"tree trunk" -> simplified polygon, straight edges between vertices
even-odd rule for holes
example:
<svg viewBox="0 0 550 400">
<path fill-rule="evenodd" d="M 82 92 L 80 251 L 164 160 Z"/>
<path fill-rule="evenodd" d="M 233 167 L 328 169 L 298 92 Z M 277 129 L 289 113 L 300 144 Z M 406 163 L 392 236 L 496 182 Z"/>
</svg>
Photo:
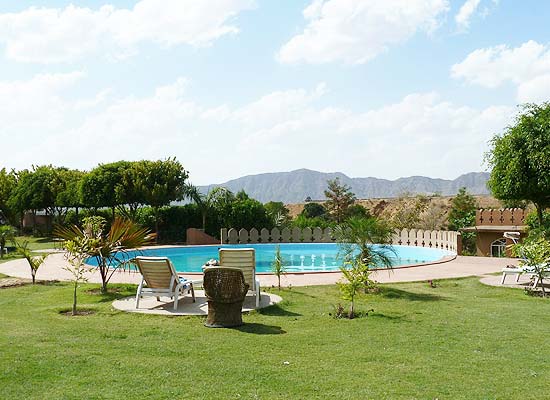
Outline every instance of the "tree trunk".
<svg viewBox="0 0 550 400">
<path fill-rule="evenodd" d="M 32 284 L 34 285 L 35 283 L 35 279 L 36 271 L 33 269 L 31 269 Z"/>
<path fill-rule="evenodd" d="M 155 232 L 156 234 L 155 239 L 157 245 L 159 242 L 159 221 L 159 215 L 158 208 L 155 207 L 154 209 L 155 219 Z"/>
<path fill-rule="evenodd" d="M 202 217 L 202 226 L 203 232 L 205 232 L 206 220 L 206 212 L 203 212 Z"/>
<path fill-rule="evenodd" d="M 354 302 L 352 299 L 350 306 L 349 319 L 353 319 L 354 317 Z"/>
<path fill-rule="evenodd" d="M 73 299 L 72 314 L 73 316 L 76 315 L 77 309 L 77 292 L 78 280 L 75 280 L 74 286 Z"/>
<path fill-rule="evenodd" d="M 537 203 L 535 203 L 539 225 L 541 228 L 543 225 L 543 208 L 541 204 Z"/>
</svg>

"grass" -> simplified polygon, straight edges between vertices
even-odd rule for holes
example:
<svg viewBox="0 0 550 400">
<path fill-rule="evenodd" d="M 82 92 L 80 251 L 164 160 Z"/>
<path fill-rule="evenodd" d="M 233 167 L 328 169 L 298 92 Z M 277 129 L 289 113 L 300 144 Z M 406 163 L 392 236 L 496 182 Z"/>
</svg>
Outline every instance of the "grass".
<svg viewBox="0 0 550 400">
<path fill-rule="evenodd" d="M 207 329 L 202 317 L 167 317 L 121 313 L 110 308 L 115 297 L 135 294 L 135 285 L 121 285 L 119 294 L 95 295 L 88 292 L 92 285 L 84 285 L 79 291 L 80 307 L 95 310 L 94 315 L 71 317 L 59 314 L 71 305 L 70 285 L 60 283 L 0 289 L 0 399 L 82 398 L 221 399 L 365 399 L 451 399 L 543 398 L 550 387 L 550 365 L 547 360 L 550 349 L 550 300 L 525 296 L 522 291 L 484 286 L 474 278 L 458 280 L 439 281 L 436 289 L 422 283 L 383 285 L 380 294 L 364 295 L 358 301 L 358 310 L 375 309 L 369 316 L 352 320 L 335 320 L 329 314 L 340 300 L 336 286 L 300 288 L 282 291 L 283 303 L 243 317 L 247 324 L 238 329 Z"/>
<path fill-rule="evenodd" d="M 55 244 L 51 238 L 47 237 L 39 237 L 39 238 L 31 236 L 17 236 L 16 239 L 18 243 L 22 243 L 28 241 L 29 248 L 33 251 L 49 249 L 55 249 Z M 12 251 L 0 259 L 0 263 L 6 262 L 23 257 L 16 252 Z M 13 244 L 8 241 L 7 246 L 13 246 Z"/>
</svg>

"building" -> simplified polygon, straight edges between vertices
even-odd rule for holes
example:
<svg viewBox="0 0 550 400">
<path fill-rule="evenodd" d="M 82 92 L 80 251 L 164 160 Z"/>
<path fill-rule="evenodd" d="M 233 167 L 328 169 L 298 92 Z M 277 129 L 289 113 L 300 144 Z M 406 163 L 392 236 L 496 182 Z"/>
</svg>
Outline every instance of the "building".
<svg viewBox="0 0 550 400">
<path fill-rule="evenodd" d="M 476 232 L 476 255 L 481 256 L 501 257 L 506 256 L 511 256 L 509 249 L 506 246 L 513 244 L 512 240 L 504 237 L 504 232 L 518 232 L 520 240 L 525 236 L 527 229 L 525 222 L 527 211 L 523 209 L 516 208 L 512 209 L 509 208 L 505 209 L 481 209 L 476 211 L 476 226 L 462 229 L 465 232 Z"/>
</svg>

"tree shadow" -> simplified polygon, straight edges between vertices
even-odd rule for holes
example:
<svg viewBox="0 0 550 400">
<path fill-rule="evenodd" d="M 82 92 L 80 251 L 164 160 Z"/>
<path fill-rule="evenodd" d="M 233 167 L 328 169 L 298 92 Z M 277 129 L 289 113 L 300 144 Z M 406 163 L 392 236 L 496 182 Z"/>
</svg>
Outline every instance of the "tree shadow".
<svg viewBox="0 0 550 400">
<path fill-rule="evenodd" d="M 368 318 L 382 319 L 392 321 L 402 321 L 405 319 L 403 315 L 392 315 L 381 313 L 375 312 L 368 314 Z"/>
<path fill-rule="evenodd" d="M 272 335 L 283 334 L 288 333 L 279 326 L 274 326 L 256 323 L 246 323 L 243 325 L 238 327 L 230 328 L 245 333 L 255 334 L 262 335 Z"/>
<path fill-rule="evenodd" d="M 379 295 L 388 299 L 401 299 L 413 301 L 445 301 L 446 299 L 440 295 L 424 293 L 419 293 L 411 292 L 391 287 L 381 287 Z"/>
<path fill-rule="evenodd" d="M 281 307 L 279 304 L 275 304 L 265 308 L 257 310 L 259 314 L 270 316 L 281 316 L 292 317 L 301 316 L 301 314 L 293 312 Z"/>
</svg>

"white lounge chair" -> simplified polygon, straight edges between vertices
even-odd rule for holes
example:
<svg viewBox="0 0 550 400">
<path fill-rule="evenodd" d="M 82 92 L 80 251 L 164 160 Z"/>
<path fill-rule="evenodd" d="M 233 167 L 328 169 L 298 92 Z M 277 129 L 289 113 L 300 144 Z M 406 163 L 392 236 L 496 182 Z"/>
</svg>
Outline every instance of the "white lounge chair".
<svg viewBox="0 0 550 400">
<path fill-rule="evenodd" d="M 150 257 L 138 256 L 133 261 L 137 266 L 142 276 L 142 280 L 138 288 L 136 296 L 136 309 L 139 308 L 139 302 L 141 297 L 146 296 L 156 297 L 159 302 L 161 296 L 166 296 L 174 299 L 174 310 L 176 310 L 178 305 L 179 295 L 184 295 L 184 291 L 188 290 L 192 295 L 193 302 L 195 302 L 195 297 L 193 283 L 178 276 L 171 261 L 166 257 Z"/>
<path fill-rule="evenodd" d="M 222 248 L 219 251 L 219 260 L 220 266 L 225 267 L 239 268 L 243 273 L 245 283 L 249 285 L 249 292 L 254 293 L 256 308 L 258 308 L 260 304 L 260 283 L 258 279 L 256 279 L 256 271 L 255 250 L 251 248 L 228 249 Z"/>
</svg>

